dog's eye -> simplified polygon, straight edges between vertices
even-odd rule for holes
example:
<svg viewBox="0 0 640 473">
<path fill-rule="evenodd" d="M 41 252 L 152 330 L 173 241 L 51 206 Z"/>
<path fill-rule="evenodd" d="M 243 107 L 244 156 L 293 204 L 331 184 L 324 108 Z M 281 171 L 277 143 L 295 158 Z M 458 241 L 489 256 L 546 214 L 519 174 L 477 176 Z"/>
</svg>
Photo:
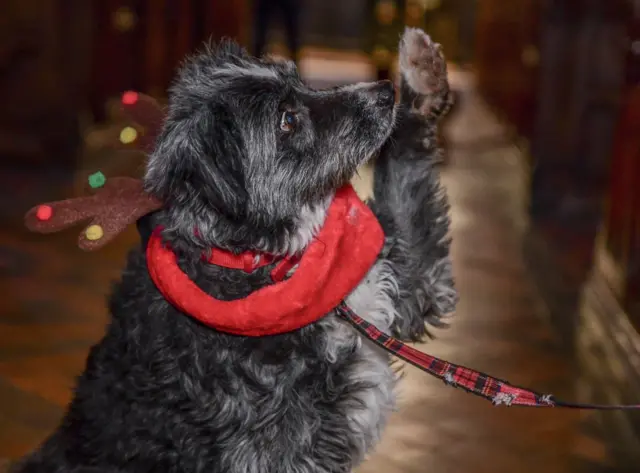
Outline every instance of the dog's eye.
<svg viewBox="0 0 640 473">
<path fill-rule="evenodd" d="M 286 132 L 290 132 L 294 129 L 297 122 L 297 117 L 295 113 L 290 111 L 285 111 L 282 115 L 280 123 L 280 127 L 282 131 Z"/>
</svg>

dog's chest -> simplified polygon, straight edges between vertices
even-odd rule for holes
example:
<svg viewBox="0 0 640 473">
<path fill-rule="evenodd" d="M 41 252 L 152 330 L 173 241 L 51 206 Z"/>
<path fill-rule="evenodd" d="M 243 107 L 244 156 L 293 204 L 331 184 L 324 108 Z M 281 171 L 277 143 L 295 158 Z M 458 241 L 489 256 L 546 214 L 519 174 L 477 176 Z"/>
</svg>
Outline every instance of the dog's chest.
<svg viewBox="0 0 640 473">
<path fill-rule="evenodd" d="M 357 462 L 362 460 L 366 454 L 378 441 L 390 413 L 395 407 L 395 385 L 398 377 L 389 364 L 389 357 L 378 347 L 368 340 L 361 338 L 358 342 L 358 347 L 349 380 L 353 385 L 367 386 L 367 388 L 354 390 L 354 407 L 347 411 L 348 422 L 359 445 Z M 395 309 L 394 302 L 398 289 L 391 263 L 382 259 L 377 262 L 357 288 L 347 297 L 346 302 L 357 314 L 383 331 L 388 333 L 397 314 Z M 352 327 L 343 324 L 343 329 L 350 332 L 349 337 L 362 337 L 354 332 Z"/>
<path fill-rule="evenodd" d="M 388 334 L 393 323 L 397 316 L 395 302 L 398 292 L 398 286 L 391 261 L 384 259 L 379 259 L 371 269 L 364 279 L 346 299 L 347 305 L 361 317 L 374 325 L 379 329 Z"/>
</svg>

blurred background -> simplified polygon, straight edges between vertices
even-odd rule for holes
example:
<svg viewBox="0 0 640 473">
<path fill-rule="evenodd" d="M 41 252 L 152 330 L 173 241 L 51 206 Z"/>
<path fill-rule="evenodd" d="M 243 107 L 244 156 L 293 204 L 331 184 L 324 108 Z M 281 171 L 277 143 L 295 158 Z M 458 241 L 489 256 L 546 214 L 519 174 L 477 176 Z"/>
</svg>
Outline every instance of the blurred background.
<svg viewBox="0 0 640 473">
<path fill-rule="evenodd" d="M 69 400 L 75 376 L 82 370 L 88 347 L 100 338 L 106 321 L 105 297 L 122 267 L 127 250 L 137 243 L 135 228 L 98 253 L 82 253 L 74 246 L 77 230 L 46 237 L 26 233 L 21 222 L 24 212 L 37 203 L 83 193 L 87 175 L 100 169 L 107 176 L 140 175 L 145 155 L 134 150 L 117 150 L 119 141 L 136 141 L 118 109 L 120 95 L 130 88 L 163 99 L 179 61 L 207 38 L 233 37 L 253 52 L 291 56 L 314 88 L 396 76 L 396 45 L 404 24 L 422 27 L 444 47 L 458 103 L 444 124 L 442 139 L 447 151 L 440 172 L 452 205 L 453 258 L 461 299 L 453 324 L 419 349 L 535 389 L 586 402 L 640 403 L 640 0 L 37 0 L 1 0 L 0 7 L 0 468 L 32 449 L 56 426 Z M 365 472 L 637 472 L 640 455 L 640 413 L 500 409 L 449 388 L 409 368 L 401 389 L 401 403 L 376 454 L 358 470 Z M 370 170 L 364 169 L 355 185 L 363 195 L 370 191 Z"/>
</svg>

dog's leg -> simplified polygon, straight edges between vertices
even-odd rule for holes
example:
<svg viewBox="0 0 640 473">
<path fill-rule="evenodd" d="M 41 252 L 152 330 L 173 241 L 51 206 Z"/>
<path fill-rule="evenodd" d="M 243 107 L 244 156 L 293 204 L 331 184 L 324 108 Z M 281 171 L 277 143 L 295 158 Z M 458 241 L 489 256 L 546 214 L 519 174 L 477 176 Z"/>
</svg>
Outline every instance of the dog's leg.
<svg viewBox="0 0 640 473">
<path fill-rule="evenodd" d="M 376 160 L 374 171 L 374 200 L 372 206 L 382 225 L 388 238 L 388 252 L 386 257 L 393 263 L 400 291 L 397 303 L 398 316 L 394 327 L 397 337 L 414 340 L 421 338 L 426 332 L 425 321 L 435 325 L 441 324 L 441 318 L 454 311 L 457 295 L 454 286 L 449 251 L 448 228 L 449 224 L 447 199 L 440 185 L 436 167 L 440 152 L 437 141 L 437 122 L 450 107 L 450 96 L 445 60 L 438 45 L 432 42 L 423 31 L 415 29 L 406 29 L 400 45 L 401 86 L 401 103 L 394 132 Z"/>
</svg>

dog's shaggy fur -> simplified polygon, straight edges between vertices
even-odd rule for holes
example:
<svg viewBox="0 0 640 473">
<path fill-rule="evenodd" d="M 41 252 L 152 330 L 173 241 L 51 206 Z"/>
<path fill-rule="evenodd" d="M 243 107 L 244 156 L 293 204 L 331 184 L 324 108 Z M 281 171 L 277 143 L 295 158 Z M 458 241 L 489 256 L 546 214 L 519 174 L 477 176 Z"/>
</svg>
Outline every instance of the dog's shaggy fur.
<svg viewBox="0 0 640 473">
<path fill-rule="evenodd" d="M 358 314 L 388 333 L 414 341 L 425 335 L 425 322 L 437 323 L 454 308 L 455 296 L 448 253 L 447 206 L 434 169 L 438 151 L 436 140 L 437 119 L 447 110 L 449 94 L 444 57 L 423 31 L 408 29 L 400 43 L 401 103 L 396 107 L 391 83 L 360 84 L 321 91 L 308 89 L 292 64 L 253 58 L 231 42 L 207 50 L 187 61 L 171 91 L 168 117 L 144 177 L 148 190 L 167 203 L 149 225 L 163 224 L 165 238 L 178 253 L 180 267 L 206 292 L 224 301 L 240 298 L 270 283 L 267 267 L 250 274 L 205 264 L 199 256 L 211 246 L 238 251 L 253 249 L 284 255 L 303 250 L 321 226 L 334 191 L 345 184 L 363 162 L 375 155 L 374 210 L 385 230 L 386 246 L 377 263 L 346 301 Z M 254 339 L 218 333 L 177 310 L 162 297 L 148 275 L 144 252 L 137 248 L 130 256 L 127 267 L 110 300 L 111 322 L 103 339 L 92 348 L 72 402 L 58 430 L 18 467 L 19 472 L 69 472 L 338 473 L 351 471 L 375 445 L 393 407 L 397 376 L 388 357 L 331 314 L 293 333 Z"/>
</svg>

